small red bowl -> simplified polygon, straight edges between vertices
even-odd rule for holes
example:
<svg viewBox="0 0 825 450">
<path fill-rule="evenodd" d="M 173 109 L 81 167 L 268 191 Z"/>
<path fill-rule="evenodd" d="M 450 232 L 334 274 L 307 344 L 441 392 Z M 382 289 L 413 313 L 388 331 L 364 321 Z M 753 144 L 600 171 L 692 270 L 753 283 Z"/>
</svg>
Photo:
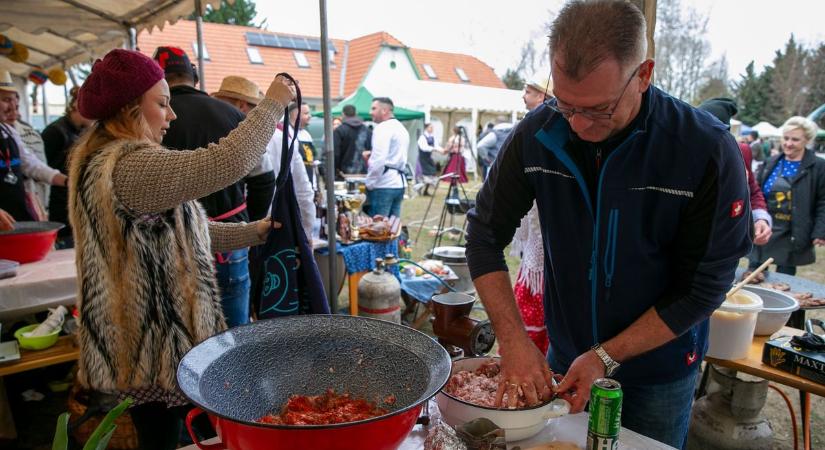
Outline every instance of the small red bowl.
<svg viewBox="0 0 825 450">
<path fill-rule="evenodd" d="M 15 230 L 0 232 L 0 259 L 6 259 L 16 261 L 22 264 L 38 261 L 44 258 L 53 247 L 59 230 L 63 228 L 65 224 L 54 222 L 21 221 L 15 223 Z"/>
</svg>

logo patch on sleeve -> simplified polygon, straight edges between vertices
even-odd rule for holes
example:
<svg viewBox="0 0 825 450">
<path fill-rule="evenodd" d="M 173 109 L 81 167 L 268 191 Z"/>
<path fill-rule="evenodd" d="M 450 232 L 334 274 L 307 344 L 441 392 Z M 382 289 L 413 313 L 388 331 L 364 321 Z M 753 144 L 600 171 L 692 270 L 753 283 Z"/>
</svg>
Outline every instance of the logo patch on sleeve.
<svg viewBox="0 0 825 450">
<path fill-rule="evenodd" d="M 735 218 L 741 216 L 744 212 L 744 200 L 740 199 L 735 201 L 731 204 L 730 215 L 731 218 Z"/>
</svg>

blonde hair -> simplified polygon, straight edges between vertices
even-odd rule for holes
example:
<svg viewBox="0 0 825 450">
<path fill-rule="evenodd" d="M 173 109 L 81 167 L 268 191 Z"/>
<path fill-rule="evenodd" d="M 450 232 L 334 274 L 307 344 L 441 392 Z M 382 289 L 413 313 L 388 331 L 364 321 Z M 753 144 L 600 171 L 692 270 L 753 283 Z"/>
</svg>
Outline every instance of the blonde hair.
<svg viewBox="0 0 825 450">
<path fill-rule="evenodd" d="M 801 129 L 808 142 L 814 141 L 818 131 L 818 126 L 813 121 L 801 116 L 793 116 L 784 123 L 781 128 L 783 134 L 794 129 Z"/>
<path fill-rule="evenodd" d="M 142 113 L 140 105 L 143 97 L 141 96 L 128 104 L 112 117 L 97 121 L 90 127 L 89 131 L 83 134 L 74 147 L 70 157 L 69 165 L 70 169 L 84 160 L 93 152 L 113 141 L 122 139 L 127 140 L 146 140 L 146 132 L 148 125 Z"/>
</svg>

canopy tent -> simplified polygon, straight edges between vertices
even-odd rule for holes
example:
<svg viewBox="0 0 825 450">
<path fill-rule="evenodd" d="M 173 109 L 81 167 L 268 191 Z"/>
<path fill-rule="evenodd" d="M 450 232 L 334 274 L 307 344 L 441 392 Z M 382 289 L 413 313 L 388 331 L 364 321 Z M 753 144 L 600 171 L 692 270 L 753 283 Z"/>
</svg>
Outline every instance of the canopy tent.
<svg viewBox="0 0 825 450">
<path fill-rule="evenodd" d="M 418 109 L 449 110 L 468 112 L 474 110 L 508 114 L 526 111 L 522 98 L 523 92 L 518 90 L 452 83 L 420 80 L 412 80 L 400 83 L 394 80 L 387 80 L 383 85 L 370 86 L 374 91 L 388 92 L 394 101 L 398 104 Z"/>
<path fill-rule="evenodd" d="M 758 123 L 751 128 L 759 133 L 760 137 L 767 138 L 780 137 L 782 133 L 780 129 L 767 122 L 763 121 Z"/>
<path fill-rule="evenodd" d="M 54 68 L 67 69 L 75 64 L 93 61 L 112 49 L 130 42 L 136 32 L 155 27 L 162 28 L 168 22 L 173 22 L 194 12 L 198 0 L 122 0 L 114 1 L 84 0 L 2 0 L 0 4 L 0 33 L 25 46 L 29 52 L 29 58 L 21 64 L 0 56 L 0 69 L 5 69 L 17 76 L 25 78 L 36 65 L 48 70 Z M 220 0 L 200 0 L 202 6 L 210 5 L 214 8 L 220 7 Z"/>
<path fill-rule="evenodd" d="M 372 102 L 375 96 L 368 90 L 361 85 L 353 94 L 339 102 L 335 107 L 331 108 L 331 115 L 337 116 L 341 116 L 343 107 L 347 105 L 353 105 L 356 109 L 357 115 L 365 120 L 371 120 L 370 111 Z M 403 121 L 421 119 L 425 117 L 425 113 L 396 106 L 393 111 L 396 119 Z M 319 117 L 323 117 L 323 111 L 313 113 L 313 116 Z M 397 100 L 393 99 L 394 103 Z"/>
</svg>

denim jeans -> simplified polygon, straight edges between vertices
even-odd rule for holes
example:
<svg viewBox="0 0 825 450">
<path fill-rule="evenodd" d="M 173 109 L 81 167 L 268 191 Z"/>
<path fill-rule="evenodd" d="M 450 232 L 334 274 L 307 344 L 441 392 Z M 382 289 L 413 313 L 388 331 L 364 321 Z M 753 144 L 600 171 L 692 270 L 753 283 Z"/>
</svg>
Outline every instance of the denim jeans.
<svg viewBox="0 0 825 450">
<path fill-rule="evenodd" d="M 622 404 L 622 426 L 641 434 L 679 449 L 685 447 L 690 422 L 694 391 L 696 387 L 696 378 L 698 371 L 694 371 L 691 375 L 669 383 L 649 385 L 622 385 L 624 396 Z"/>
<path fill-rule="evenodd" d="M 221 258 L 216 261 L 216 275 L 221 294 L 223 312 L 228 326 L 233 327 L 248 323 L 250 316 L 250 292 L 251 284 L 248 263 L 248 249 L 242 249 L 220 254 Z"/>
<path fill-rule="evenodd" d="M 367 191 L 367 198 L 369 205 L 369 215 L 375 215 L 379 214 L 386 217 L 393 216 L 400 217 L 401 204 L 404 196 L 404 188 L 380 188 Z"/>
</svg>

